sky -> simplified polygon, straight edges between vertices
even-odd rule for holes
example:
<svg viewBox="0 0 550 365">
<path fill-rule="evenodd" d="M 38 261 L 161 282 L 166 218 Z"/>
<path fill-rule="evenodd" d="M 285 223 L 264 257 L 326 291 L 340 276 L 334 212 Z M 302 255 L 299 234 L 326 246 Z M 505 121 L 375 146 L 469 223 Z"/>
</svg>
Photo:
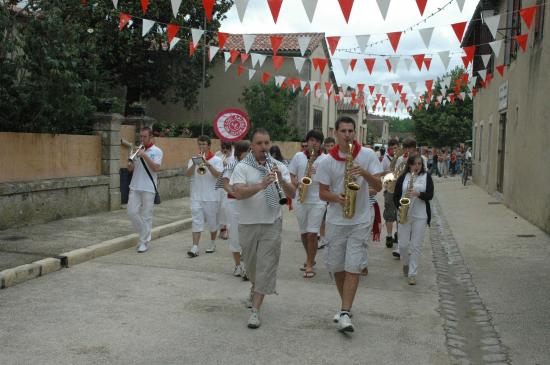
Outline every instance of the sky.
<svg viewBox="0 0 550 365">
<path fill-rule="evenodd" d="M 363 83 L 367 85 L 384 84 L 395 82 L 416 82 L 423 85 L 425 80 L 442 76 L 446 71 L 436 52 L 451 50 L 451 60 L 447 71 L 458 65 L 462 65 L 460 44 L 449 24 L 470 20 L 479 0 L 466 0 L 461 13 L 456 0 L 428 0 L 422 17 L 414 0 L 392 0 L 385 21 L 378 7 L 376 0 L 355 0 L 348 23 L 345 22 L 338 0 L 319 0 L 312 22 L 310 23 L 301 0 L 284 0 L 276 25 L 274 22 L 266 0 L 250 0 L 242 24 L 238 17 L 236 7 L 232 7 L 227 14 L 227 19 L 223 21 L 220 31 L 236 34 L 243 33 L 273 33 L 324 32 L 326 36 L 341 36 L 338 49 L 332 57 L 333 69 L 338 85 L 346 84 L 355 87 L 357 83 Z M 372 75 L 368 74 L 363 58 L 372 57 L 366 54 L 387 55 L 409 55 L 434 53 L 429 72 L 424 68 L 420 72 L 414 62 L 408 71 L 403 58 L 394 72 L 389 73 L 383 58 L 377 58 Z M 434 27 L 430 48 L 426 47 L 418 31 L 409 31 L 403 34 L 396 54 L 387 40 L 386 33 L 404 30 L 419 22 L 423 22 L 414 29 Z M 370 34 L 369 45 L 382 40 L 381 44 L 368 46 L 362 55 L 357 46 L 355 36 Z M 339 59 L 351 59 L 358 58 L 355 70 L 345 73 Z M 426 20 L 426 18 L 450 2 L 443 10 Z M 407 84 L 402 92 L 413 93 Z M 387 113 L 376 113 L 394 115 L 387 108 Z M 398 111 L 400 117 L 408 115 Z"/>
</svg>

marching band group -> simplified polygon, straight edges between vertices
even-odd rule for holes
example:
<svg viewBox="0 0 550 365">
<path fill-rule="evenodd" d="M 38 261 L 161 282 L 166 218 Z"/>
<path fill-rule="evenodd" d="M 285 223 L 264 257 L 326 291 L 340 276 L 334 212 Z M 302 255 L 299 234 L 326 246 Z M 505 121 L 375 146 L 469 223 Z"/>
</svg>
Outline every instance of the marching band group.
<svg viewBox="0 0 550 365">
<path fill-rule="evenodd" d="M 315 276 L 315 260 L 318 248 L 326 244 L 325 266 L 334 278 L 341 304 L 333 319 L 340 332 L 354 332 L 351 310 L 361 276 L 368 273 L 368 256 L 367 243 L 374 225 L 376 232 L 380 214 L 374 196 L 384 188 L 384 216 L 387 231 L 386 246 L 394 249 L 394 256 L 401 259 L 404 274 L 410 285 L 415 285 L 422 243 L 426 227 L 430 222 L 430 201 L 433 196 L 433 182 L 421 155 L 416 152 L 415 140 L 406 140 L 403 149 L 399 151 L 397 141 L 391 141 L 381 163 L 379 158 L 372 149 L 363 147 L 355 141 L 356 126 L 354 120 L 348 117 L 340 117 L 335 124 L 336 146 L 327 146 L 321 131 L 310 130 L 305 137 L 306 148 L 294 155 L 288 167 L 270 155 L 271 140 L 268 131 L 261 129 L 252 132 L 250 141 L 240 141 L 231 146 L 225 143 L 220 155 L 212 154 L 210 137 L 200 136 L 197 141 L 200 153 L 189 161 L 185 175 L 191 178 L 192 244 L 187 253 L 191 259 L 200 255 L 199 242 L 206 222 L 210 233 L 210 240 L 204 252 L 213 254 L 216 250 L 216 239 L 222 217 L 223 228 L 221 233 L 229 236 L 229 247 L 235 263 L 234 275 L 250 281 L 251 286 L 247 304 L 251 311 L 248 322 L 248 328 L 258 328 L 261 322 L 259 314 L 265 295 L 276 293 L 276 281 L 282 241 L 282 207 L 292 198 L 302 243 L 306 254 L 302 277 L 309 279 Z M 151 129 L 145 127 L 140 134 L 142 146 L 129 161 L 129 170 L 133 170 L 128 207 L 128 213 L 136 230 L 140 235 L 137 250 L 142 253 L 148 250 L 151 237 L 152 212 L 163 151 L 154 145 Z M 392 236 L 393 224 L 397 221 L 397 236 Z"/>
</svg>

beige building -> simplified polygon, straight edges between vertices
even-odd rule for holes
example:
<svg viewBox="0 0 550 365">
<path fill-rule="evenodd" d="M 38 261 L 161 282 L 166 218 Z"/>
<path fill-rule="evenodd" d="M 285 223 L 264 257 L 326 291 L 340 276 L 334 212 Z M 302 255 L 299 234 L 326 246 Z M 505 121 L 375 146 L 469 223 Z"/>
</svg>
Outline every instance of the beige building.
<svg viewBox="0 0 550 365">
<path fill-rule="evenodd" d="M 546 1 L 540 0 L 516 1 L 512 0 L 482 1 L 474 14 L 473 19 L 501 14 L 497 39 L 505 39 L 499 55 L 487 64 L 487 73 L 493 76 L 484 89 L 480 87 L 474 100 L 473 151 L 473 182 L 495 196 L 506 205 L 547 232 L 550 232 L 550 163 L 548 159 L 548 145 L 550 137 L 550 105 L 548 95 L 550 91 L 550 49 L 549 16 Z M 494 41 L 488 28 L 479 21 L 470 22 L 462 46 L 485 44 L 476 48 L 476 56 L 474 62 L 474 76 L 485 68 L 481 55 L 492 54 L 488 42 Z M 530 31 L 520 17 L 519 9 L 539 4 Z M 528 33 L 528 40 L 525 53 L 519 47 L 513 36 Z M 496 70 L 498 65 L 506 65 L 503 78 Z"/>
<path fill-rule="evenodd" d="M 274 76 L 284 76 L 288 78 L 298 78 L 303 81 L 307 81 L 311 91 L 306 95 L 299 89 L 296 106 L 291 110 L 290 123 L 296 127 L 300 135 L 304 135 L 309 130 L 315 128 L 322 130 L 325 135 L 329 135 L 336 119 L 336 108 L 333 96 L 327 97 L 325 82 L 330 82 L 332 86 L 332 96 L 337 88 L 327 47 L 324 33 L 300 33 L 296 34 L 276 34 L 284 38 L 276 55 L 285 57 L 284 63 L 278 70 L 274 69 L 270 36 L 275 34 L 257 34 L 249 52 L 268 56 L 261 67 L 258 62 L 254 67 L 251 56 L 243 63 L 239 58 L 226 70 L 221 49 L 216 64 L 207 71 L 212 75 L 209 87 L 205 89 L 205 97 L 204 120 L 212 125 L 215 115 L 226 108 L 246 109 L 240 100 L 244 89 L 252 84 L 261 82 L 263 72 L 270 73 L 272 81 Z M 201 122 L 203 113 L 202 108 L 202 94 L 199 94 L 196 106 L 189 111 L 183 104 L 164 104 L 152 100 L 148 105 L 148 114 L 158 120 L 164 120 L 172 122 Z M 298 39 L 305 36 L 312 37 L 305 54 L 306 59 L 300 73 L 296 69 L 293 57 L 302 57 Z M 244 53 L 245 49 L 242 35 L 230 35 L 226 42 L 224 51 L 237 50 Z M 327 58 L 327 64 L 322 75 L 319 70 L 315 70 L 312 63 L 313 58 Z M 244 72 L 238 77 L 237 72 L 239 64 L 244 68 Z M 256 71 L 249 81 L 249 72 L 252 68 Z M 311 85 L 310 81 L 320 83 L 316 91 L 315 86 Z"/>
</svg>

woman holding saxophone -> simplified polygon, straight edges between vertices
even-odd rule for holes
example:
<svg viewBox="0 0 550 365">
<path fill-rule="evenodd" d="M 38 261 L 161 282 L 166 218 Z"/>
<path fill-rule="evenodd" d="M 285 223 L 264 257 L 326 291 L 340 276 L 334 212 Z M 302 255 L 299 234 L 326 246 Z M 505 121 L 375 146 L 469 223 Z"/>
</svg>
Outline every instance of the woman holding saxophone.
<svg viewBox="0 0 550 365">
<path fill-rule="evenodd" d="M 407 161 L 406 169 L 396 182 L 394 194 L 394 203 L 398 210 L 398 220 L 399 242 L 400 258 L 403 265 L 403 275 L 408 278 L 409 285 L 416 285 L 416 279 L 421 252 L 421 248 L 424 238 L 426 226 L 430 224 L 431 216 L 430 204 L 429 202 L 433 197 L 434 191 L 434 187 L 431 175 L 427 172 L 420 154 L 410 155 Z"/>
</svg>

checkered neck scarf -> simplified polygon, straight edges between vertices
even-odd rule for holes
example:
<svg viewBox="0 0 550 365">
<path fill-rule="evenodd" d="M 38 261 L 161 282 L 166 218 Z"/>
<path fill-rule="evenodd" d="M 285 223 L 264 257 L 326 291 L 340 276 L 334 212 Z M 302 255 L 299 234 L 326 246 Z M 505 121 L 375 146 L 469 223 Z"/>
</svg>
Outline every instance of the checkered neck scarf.
<svg viewBox="0 0 550 365">
<path fill-rule="evenodd" d="M 260 165 L 257 161 L 253 154 L 254 153 L 249 152 L 246 156 L 241 162 L 250 166 L 254 168 L 259 171 L 262 179 L 270 172 L 266 165 Z M 264 190 L 265 192 L 266 202 L 268 206 L 274 208 L 279 207 L 279 199 L 277 190 L 274 183 L 272 183 Z M 271 166 L 272 165 L 276 164 L 276 161 L 269 155 L 267 156 L 270 161 Z"/>
<path fill-rule="evenodd" d="M 240 162 L 235 159 L 234 161 L 227 165 L 225 167 L 223 171 L 217 179 L 215 186 L 215 190 L 222 189 L 224 185 L 223 183 L 223 179 L 228 173 L 232 173 L 235 167 L 235 166 Z"/>
</svg>

